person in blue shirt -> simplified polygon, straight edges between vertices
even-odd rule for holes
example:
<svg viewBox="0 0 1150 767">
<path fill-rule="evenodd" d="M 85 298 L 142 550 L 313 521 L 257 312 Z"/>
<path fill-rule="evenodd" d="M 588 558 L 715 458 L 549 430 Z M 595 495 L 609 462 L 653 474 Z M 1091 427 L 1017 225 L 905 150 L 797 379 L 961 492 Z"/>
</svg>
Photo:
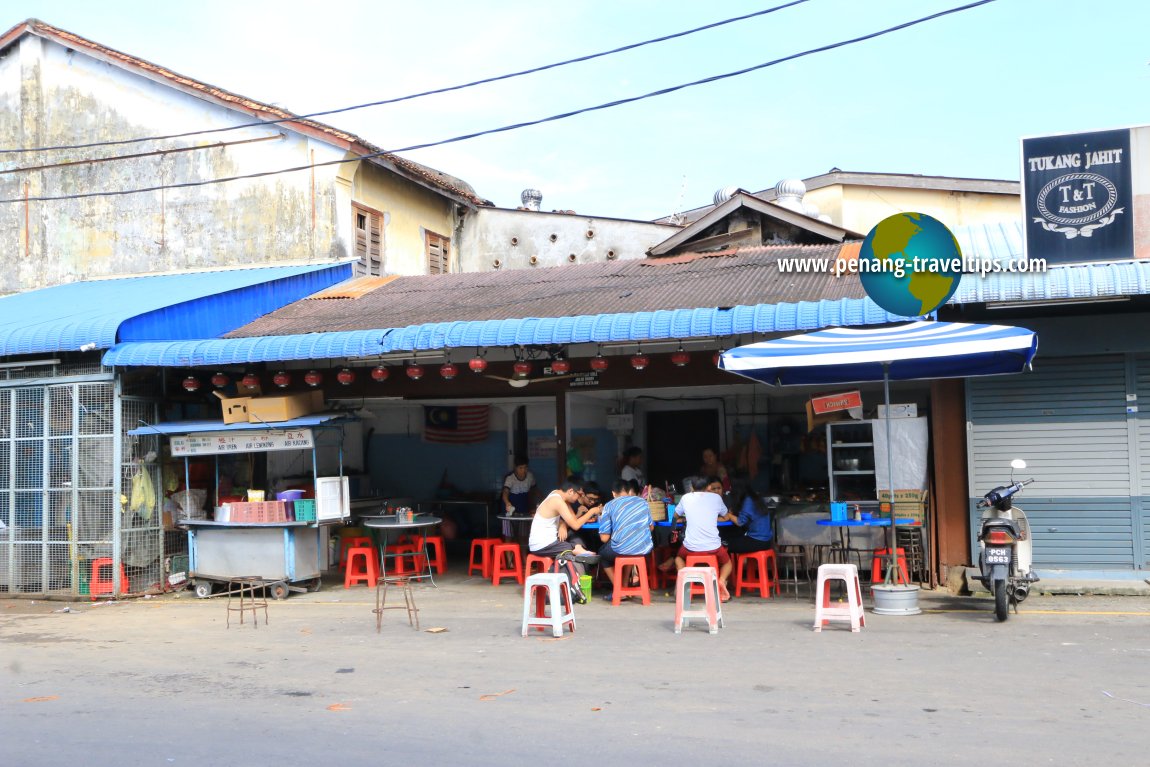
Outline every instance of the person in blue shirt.
<svg viewBox="0 0 1150 767">
<path fill-rule="evenodd" d="M 603 543 L 598 552 L 601 562 L 613 588 L 616 576 L 614 561 L 618 556 L 644 556 L 653 549 L 652 532 L 654 524 L 647 501 L 637 495 L 635 491 L 636 484 L 630 480 L 619 479 L 612 486 L 613 499 L 603 507 L 599 520 L 599 534 Z"/>
<path fill-rule="evenodd" d="M 731 539 L 728 544 L 729 552 L 734 553 L 749 553 L 773 548 L 774 541 L 771 511 L 766 501 L 751 488 L 747 488 L 735 523 L 741 528 L 741 534 Z"/>
</svg>

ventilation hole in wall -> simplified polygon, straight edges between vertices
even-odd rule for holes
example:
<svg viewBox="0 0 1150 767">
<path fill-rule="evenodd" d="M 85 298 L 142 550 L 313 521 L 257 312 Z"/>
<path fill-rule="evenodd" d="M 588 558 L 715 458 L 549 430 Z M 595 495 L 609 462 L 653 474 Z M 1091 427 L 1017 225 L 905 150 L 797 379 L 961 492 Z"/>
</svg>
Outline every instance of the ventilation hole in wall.
<svg viewBox="0 0 1150 767">
<path fill-rule="evenodd" d="M 552 233 L 549 238 L 552 243 L 556 242 L 558 238 L 558 234 Z"/>
<path fill-rule="evenodd" d="M 538 261 L 538 257 L 536 256 L 531 256 L 529 259 L 529 264 L 533 266 L 537 265 Z"/>
<path fill-rule="evenodd" d="M 494 259 L 492 263 L 493 268 L 497 269 L 501 267 L 503 262 L 499 259 Z"/>
<path fill-rule="evenodd" d="M 574 253 L 570 253 L 568 257 L 568 261 L 571 263 L 575 263 L 577 260 L 577 255 Z"/>
<path fill-rule="evenodd" d="M 510 244 L 513 246 L 517 246 L 519 241 L 517 237 L 512 237 L 510 240 Z"/>
<path fill-rule="evenodd" d="M 592 239 L 595 235 L 595 231 L 590 229 L 586 231 L 586 236 L 588 239 Z"/>
<path fill-rule="evenodd" d="M 616 257 L 616 252 L 612 249 L 607 251 L 606 255 L 609 260 L 614 260 Z"/>
</svg>

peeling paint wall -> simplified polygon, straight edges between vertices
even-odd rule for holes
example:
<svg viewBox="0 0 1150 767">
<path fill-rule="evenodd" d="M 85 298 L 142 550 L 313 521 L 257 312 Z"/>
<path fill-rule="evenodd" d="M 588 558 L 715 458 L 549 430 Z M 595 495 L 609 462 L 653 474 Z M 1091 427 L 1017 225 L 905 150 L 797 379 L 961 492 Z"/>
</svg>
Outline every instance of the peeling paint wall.
<svg viewBox="0 0 1150 767">
<path fill-rule="evenodd" d="M 462 270 L 472 272 L 565 265 L 571 263 L 588 263 L 619 259 L 643 258 L 648 250 L 678 232 L 680 227 L 654 223 L 535 211 L 483 208 L 469 219 L 463 233 Z"/>
<path fill-rule="evenodd" d="M 451 201 L 383 169 L 364 172 L 365 163 L 331 166 L 227 183 L 178 188 L 178 184 L 282 169 L 345 158 L 345 151 L 277 124 L 161 141 L 0 156 L 0 171 L 128 154 L 149 154 L 138 158 L 0 174 L 0 200 L 18 200 L 0 203 L 0 294 L 100 276 L 282 262 L 325 262 L 353 257 L 350 203 L 354 195 L 381 209 L 395 208 L 391 235 L 403 262 L 422 258 L 421 226 L 443 224 L 442 234 L 451 235 Z M 25 35 L 0 58 L 0 146 L 25 148 L 88 143 L 226 127 L 254 121 L 251 117 L 183 91 L 159 76 L 145 76 L 33 35 Z M 157 186 L 157 190 L 123 195 L 22 203 L 24 196 L 62 196 Z M 151 153 L 190 147 L 195 151 Z"/>
</svg>

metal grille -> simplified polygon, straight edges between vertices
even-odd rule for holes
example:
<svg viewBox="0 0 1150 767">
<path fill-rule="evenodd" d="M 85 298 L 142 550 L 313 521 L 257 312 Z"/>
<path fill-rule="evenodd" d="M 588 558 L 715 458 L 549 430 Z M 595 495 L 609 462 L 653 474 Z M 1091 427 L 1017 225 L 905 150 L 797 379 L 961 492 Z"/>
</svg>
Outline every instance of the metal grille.
<svg viewBox="0 0 1150 767">
<path fill-rule="evenodd" d="M 118 435 L 121 423 L 134 424 L 139 417 L 154 420 L 156 405 L 149 401 L 129 398 L 120 403 L 124 417 L 118 412 L 115 384 L 104 374 L 98 380 L 76 381 L 74 377 L 104 370 L 98 364 L 35 368 L 39 380 L 73 377 L 72 382 L 0 387 L 0 551 L 0 591 L 97 598 L 156 589 L 161 580 L 162 540 L 158 482 L 153 484 L 149 502 L 138 495 L 136 504 L 118 502 L 121 495 L 130 493 L 133 480 L 141 470 L 154 480 L 158 469 L 139 460 L 155 449 L 155 438 L 139 440 Z M 0 381 L 17 377 L 8 372 Z"/>
</svg>

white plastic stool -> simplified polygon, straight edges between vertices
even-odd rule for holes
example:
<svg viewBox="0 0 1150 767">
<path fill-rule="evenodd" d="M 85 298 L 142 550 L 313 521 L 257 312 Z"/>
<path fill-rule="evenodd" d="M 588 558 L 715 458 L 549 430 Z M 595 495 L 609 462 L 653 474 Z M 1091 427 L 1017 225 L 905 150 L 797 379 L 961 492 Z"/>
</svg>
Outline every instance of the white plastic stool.
<svg viewBox="0 0 1150 767">
<path fill-rule="evenodd" d="M 676 600 L 675 633 L 681 634 L 684 623 L 693 618 L 706 618 L 710 634 L 718 634 L 718 628 L 724 626 L 717 573 L 713 567 L 705 566 L 703 567 L 684 567 L 678 571 L 676 583 Z M 703 587 L 704 609 L 690 609 L 691 599 L 691 584 L 698 584 Z"/>
<path fill-rule="evenodd" d="M 852 632 L 857 632 L 866 625 L 858 574 L 858 568 L 852 564 L 824 564 L 819 566 L 816 595 L 816 610 L 814 628 L 815 632 L 821 632 L 823 625 L 832 621 L 850 622 Z M 830 597 L 831 581 L 842 580 L 846 587 L 846 603 L 831 603 Z"/>
<path fill-rule="evenodd" d="M 575 632 L 575 622 L 573 607 L 568 589 L 568 579 L 565 573 L 537 573 L 528 577 L 525 583 L 522 628 L 522 636 L 527 637 L 530 628 L 551 628 L 554 637 L 561 637 L 565 625 L 569 623 L 571 632 Z M 546 601 L 540 593 L 538 601 L 533 598 L 537 589 L 547 589 Z M 533 610 L 531 605 L 535 601 L 537 609 Z M 562 606 L 566 601 L 566 612 Z M 547 604 L 551 608 L 547 615 Z"/>
</svg>

